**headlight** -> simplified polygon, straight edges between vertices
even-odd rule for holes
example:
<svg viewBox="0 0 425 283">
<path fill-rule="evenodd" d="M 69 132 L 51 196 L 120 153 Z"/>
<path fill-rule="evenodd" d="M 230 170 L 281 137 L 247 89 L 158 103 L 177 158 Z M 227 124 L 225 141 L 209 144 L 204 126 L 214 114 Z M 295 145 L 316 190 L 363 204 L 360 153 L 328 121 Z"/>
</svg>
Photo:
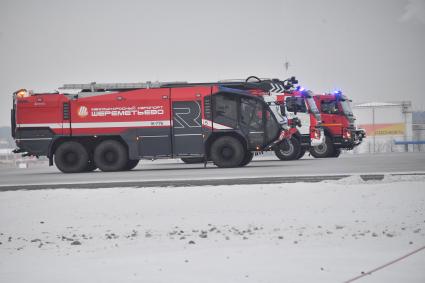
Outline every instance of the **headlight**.
<svg viewBox="0 0 425 283">
<path fill-rule="evenodd" d="M 310 134 L 310 138 L 312 139 L 316 139 L 316 140 L 320 139 L 321 135 L 321 131 L 319 129 L 313 128 L 312 127 Z"/>
<path fill-rule="evenodd" d="M 343 137 L 347 139 L 351 139 L 351 131 L 348 129 L 344 128 L 343 131 Z"/>
</svg>

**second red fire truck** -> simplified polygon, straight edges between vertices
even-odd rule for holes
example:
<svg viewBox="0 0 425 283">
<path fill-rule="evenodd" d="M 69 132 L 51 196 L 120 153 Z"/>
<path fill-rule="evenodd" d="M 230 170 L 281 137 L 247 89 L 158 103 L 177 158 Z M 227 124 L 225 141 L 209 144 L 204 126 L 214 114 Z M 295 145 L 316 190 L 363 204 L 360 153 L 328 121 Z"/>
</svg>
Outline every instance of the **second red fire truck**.
<svg viewBox="0 0 425 283">
<path fill-rule="evenodd" d="M 314 98 L 320 110 L 321 114 L 322 125 L 325 135 L 325 141 L 323 144 L 312 147 L 310 150 L 311 155 L 318 158 L 331 157 L 338 157 L 340 154 L 342 149 L 350 150 L 359 145 L 366 136 L 366 132 L 362 129 L 358 129 L 355 122 L 355 117 L 351 108 L 350 101 L 341 91 L 334 91 L 336 92 L 320 95 L 315 95 Z"/>
</svg>

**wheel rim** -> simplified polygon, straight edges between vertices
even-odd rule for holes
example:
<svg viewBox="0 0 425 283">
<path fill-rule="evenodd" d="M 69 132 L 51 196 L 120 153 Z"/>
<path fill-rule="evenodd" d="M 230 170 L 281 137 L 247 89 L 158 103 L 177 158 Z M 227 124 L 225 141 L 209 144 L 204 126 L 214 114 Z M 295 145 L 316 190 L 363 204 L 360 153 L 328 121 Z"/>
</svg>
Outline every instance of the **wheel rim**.
<svg viewBox="0 0 425 283">
<path fill-rule="evenodd" d="M 221 150 L 221 155 L 223 159 L 228 160 L 232 159 L 232 158 L 234 155 L 234 149 L 231 147 L 227 146 L 223 146 Z"/>
<path fill-rule="evenodd" d="M 77 164 L 78 160 L 78 155 L 73 151 L 69 151 L 65 153 L 63 157 L 63 161 L 66 165 L 71 166 Z"/>
<path fill-rule="evenodd" d="M 281 144 L 280 149 L 280 153 L 285 156 L 290 155 L 294 152 L 294 145 L 289 141 L 285 141 L 285 142 Z"/>
<path fill-rule="evenodd" d="M 321 145 L 314 147 L 314 148 L 316 152 L 316 153 L 321 154 L 322 154 L 326 153 L 327 149 L 327 147 L 326 142 Z"/>
<path fill-rule="evenodd" d="M 109 150 L 110 151 L 106 151 L 103 156 L 105 163 L 109 164 L 113 164 L 117 161 L 118 157 L 117 153 L 115 151 Z"/>
</svg>

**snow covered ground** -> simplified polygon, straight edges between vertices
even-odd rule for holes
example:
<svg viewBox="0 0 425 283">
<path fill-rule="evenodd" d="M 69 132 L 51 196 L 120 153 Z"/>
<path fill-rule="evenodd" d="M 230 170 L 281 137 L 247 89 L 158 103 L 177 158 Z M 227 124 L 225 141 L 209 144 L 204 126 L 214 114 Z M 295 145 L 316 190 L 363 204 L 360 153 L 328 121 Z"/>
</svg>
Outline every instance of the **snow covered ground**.
<svg viewBox="0 0 425 283">
<path fill-rule="evenodd" d="M 0 282 L 242 282 L 342 282 L 406 254 L 425 245 L 425 176 L 387 177 L 382 181 L 366 183 L 356 176 L 338 181 L 269 185 L 161 188 L 130 188 L 67 190 L 14 191 L 0 192 Z M 357 282 L 425 282 L 425 249 L 382 270 L 362 278 Z"/>
</svg>

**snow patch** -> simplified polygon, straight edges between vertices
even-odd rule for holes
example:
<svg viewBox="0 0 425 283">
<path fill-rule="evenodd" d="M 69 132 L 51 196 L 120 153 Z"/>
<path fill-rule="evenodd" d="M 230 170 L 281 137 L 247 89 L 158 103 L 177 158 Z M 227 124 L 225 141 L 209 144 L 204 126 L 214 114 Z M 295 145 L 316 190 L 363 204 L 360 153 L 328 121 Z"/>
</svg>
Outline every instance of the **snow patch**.
<svg viewBox="0 0 425 283">
<path fill-rule="evenodd" d="M 341 185 L 353 185 L 364 184 L 365 182 L 361 177 L 360 175 L 351 175 L 351 176 L 343 178 L 338 180 L 322 181 L 322 183 L 329 183 Z"/>
<path fill-rule="evenodd" d="M 385 174 L 383 180 L 381 181 L 385 183 L 404 182 L 424 182 L 425 184 L 425 175 L 421 174 L 415 175 L 414 174 L 410 175 L 397 175 Z"/>
<path fill-rule="evenodd" d="M 357 175 L 334 182 L 161 188 L 122 188 L 67 190 L 9 191 L 0 193 L 0 282 L 238 282 L 342 282 L 418 248 L 425 243 L 425 182 L 422 178 L 399 182 L 365 182 Z M 425 282 L 425 251 L 367 277 L 375 282 Z"/>
</svg>

